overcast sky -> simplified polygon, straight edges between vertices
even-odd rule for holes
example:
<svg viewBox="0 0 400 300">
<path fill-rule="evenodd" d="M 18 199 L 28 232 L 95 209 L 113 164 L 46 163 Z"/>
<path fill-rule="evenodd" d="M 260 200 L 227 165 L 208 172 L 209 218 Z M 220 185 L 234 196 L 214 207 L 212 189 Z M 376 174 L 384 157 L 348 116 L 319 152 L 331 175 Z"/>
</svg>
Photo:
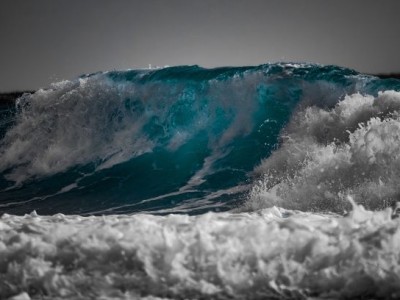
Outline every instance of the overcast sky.
<svg viewBox="0 0 400 300">
<path fill-rule="evenodd" d="M 196 64 L 207 67 L 230 65 L 252 65 L 280 61 L 304 61 L 345 66 L 367 73 L 400 71 L 400 0 L 197 0 L 55 0 L 0 0 L 0 90 L 5 91 L 19 89 L 36 89 L 58 80 L 73 78 L 81 74 L 103 70 L 145 67 L 149 64 L 162 66 L 169 65 Z"/>
</svg>

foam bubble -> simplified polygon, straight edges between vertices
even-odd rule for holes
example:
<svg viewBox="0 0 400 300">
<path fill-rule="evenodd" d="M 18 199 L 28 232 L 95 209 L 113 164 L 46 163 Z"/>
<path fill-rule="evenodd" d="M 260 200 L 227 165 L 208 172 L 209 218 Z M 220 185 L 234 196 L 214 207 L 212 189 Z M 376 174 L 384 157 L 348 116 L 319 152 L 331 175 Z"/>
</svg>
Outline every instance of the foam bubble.
<svg viewBox="0 0 400 300">
<path fill-rule="evenodd" d="M 276 205 L 293 209 L 342 212 L 349 208 L 346 198 L 347 195 L 352 195 L 357 203 L 361 203 L 372 210 L 385 207 L 399 201 L 400 189 L 400 93 L 392 91 L 380 92 L 376 98 L 368 95 L 355 94 L 347 96 L 332 109 L 327 109 L 311 106 L 297 112 L 288 126 L 282 134 L 282 146 L 256 168 L 255 173 L 261 178 L 253 189 L 246 205 L 249 210 Z"/>
<path fill-rule="evenodd" d="M 61 214 L 52 216 L 39 216 L 35 213 L 22 217 L 3 214 L 0 221 L 0 298 L 6 298 L 25 293 L 34 299 L 45 298 L 75 299 L 80 297 L 129 299 L 141 297 L 182 298 L 199 298 L 210 297 L 214 299 L 239 298 L 285 298 L 304 299 L 310 296 L 337 298 L 368 297 L 395 298 L 400 295 L 399 275 L 400 219 L 392 219 L 390 209 L 377 212 L 367 211 L 356 205 L 354 211 L 346 218 L 284 210 L 274 207 L 249 214 L 211 213 L 196 217 L 184 215 L 170 215 L 165 217 L 146 215 L 114 215 L 99 217 L 66 216 Z"/>
</svg>

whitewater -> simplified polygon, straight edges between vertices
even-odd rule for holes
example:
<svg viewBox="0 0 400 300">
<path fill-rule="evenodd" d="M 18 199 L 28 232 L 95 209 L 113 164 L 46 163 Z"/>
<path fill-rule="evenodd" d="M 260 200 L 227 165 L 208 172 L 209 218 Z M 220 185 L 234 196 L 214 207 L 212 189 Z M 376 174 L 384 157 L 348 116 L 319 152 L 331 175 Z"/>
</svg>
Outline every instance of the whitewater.
<svg viewBox="0 0 400 300">
<path fill-rule="evenodd" d="M 280 63 L 249 67 L 230 67 L 207 69 L 196 66 L 171 67 L 155 70 L 133 70 L 101 72 L 55 83 L 32 94 L 25 94 L 13 104 L 0 104 L 0 299 L 350 299 L 398 299 L 400 295 L 400 225 L 398 215 L 400 192 L 400 80 L 382 79 L 337 66 Z"/>
</svg>

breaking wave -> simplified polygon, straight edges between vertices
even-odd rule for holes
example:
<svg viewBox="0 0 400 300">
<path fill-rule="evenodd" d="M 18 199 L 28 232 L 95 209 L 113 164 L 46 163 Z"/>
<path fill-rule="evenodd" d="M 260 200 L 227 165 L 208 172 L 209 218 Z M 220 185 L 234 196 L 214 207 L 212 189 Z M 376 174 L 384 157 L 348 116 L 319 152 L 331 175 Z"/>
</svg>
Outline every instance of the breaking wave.
<svg viewBox="0 0 400 300">
<path fill-rule="evenodd" d="M 398 202 L 400 195 L 400 80 L 382 79 L 339 67 L 304 64 L 268 64 L 263 66 L 204 69 L 197 66 L 186 66 L 152 70 L 114 71 L 85 75 L 73 80 L 60 82 L 18 99 L 15 106 L 0 105 L 0 298 L 17 300 L 34 299 L 302 299 L 398 299 L 400 295 L 400 275 Z"/>
<path fill-rule="evenodd" d="M 21 214 L 37 210 L 40 214 L 68 213 L 91 214 L 125 213 L 145 211 L 156 213 L 180 212 L 197 213 L 226 210 L 242 206 L 254 184 L 254 172 L 275 176 L 262 190 L 267 190 L 285 175 L 292 166 L 277 166 L 278 170 L 273 170 L 272 163 L 280 153 L 288 152 L 301 156 L 323 155 L 321 151 L 337 151 L 342 146 L 354 143 L 358 136 L 381 119 L 383 126 L 390 127 L 395 121 L 397 93 L 390 94 L 392 107 L 364 108 L 379 91 L 400 90 L 400 83 L 395 80 L 383 80 L 335 66 L 272 64 L 253 67 L 206 69 L 195 66 L 174 67 L 157 70 L 138 70 L 106 72 L 86 75 L 74 80 L 55 83 L 49 88 L 25 95 L 19 99 L 0 129 L 3 137 L 0 142 L 0 211 Z M 347 189 L 336 189 L 335 184 L 342 184 L 350 190 L 361 182 L 354 175 L 346 175 L 343 183 L 331 183 L 333 191 L 323 187 L 321 189 L 334 195 Z M 374 176 L 374 166 L 365 161 L 368 174 L 359 176 L 386 183 L 394 176 Z M 324 136 L 324 131 L 318 131 L 319 123 L 330 121 L 326 126 L 334 127 L 336 117 L 344 124 Z M 303 153 L 294 153 L 283 139 L 288 130 L 294 148 L 303 147 Z M 371 119 L 370 124 L 349 136 L 345 132 L 358 128 L 358 122 L 367 122 Z M 307 126 L 317 127 L 308 137 Z M 390 202 L 394 192 L 389 196 L 381 196 Z M 271 173 L 276 171 L 284 174 L 278 177 Z M 266 167 L 257 167 L 263 160 Z M 378 97 L 390 97 L 388 93 Z M 303 208 L 311 207 L 303 202 Z M 270 154 L 279 148 L 271 158 Z M 341 168 L 338 172 L 348 172 Z M 349 172 L 357 172 L 354 167 Z"/>
</svg>

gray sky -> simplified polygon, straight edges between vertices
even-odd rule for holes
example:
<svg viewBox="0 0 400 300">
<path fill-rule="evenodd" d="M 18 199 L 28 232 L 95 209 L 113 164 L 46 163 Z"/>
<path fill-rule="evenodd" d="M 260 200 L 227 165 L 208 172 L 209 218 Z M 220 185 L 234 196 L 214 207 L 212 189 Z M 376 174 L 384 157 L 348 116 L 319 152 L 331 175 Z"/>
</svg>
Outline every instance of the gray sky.
<svg viewBox="0 0 400 300">
<path fill-rule="evenodd" d="M 171 0 L 12 0 L 0 0 L 0 91 L 7 91 L 17 89 L 36 89 L 58 80 L 73 78 L 81 74 L 103 70 L 135 68 L 151 65 L 170 65 L 197 64 L 207 67 L 230 65 L 252 65 L 280 61 L 304 61 L 345 66 L 367 73 L 400 71 L 400 0 L 394 0 Z"/>
</svg>

